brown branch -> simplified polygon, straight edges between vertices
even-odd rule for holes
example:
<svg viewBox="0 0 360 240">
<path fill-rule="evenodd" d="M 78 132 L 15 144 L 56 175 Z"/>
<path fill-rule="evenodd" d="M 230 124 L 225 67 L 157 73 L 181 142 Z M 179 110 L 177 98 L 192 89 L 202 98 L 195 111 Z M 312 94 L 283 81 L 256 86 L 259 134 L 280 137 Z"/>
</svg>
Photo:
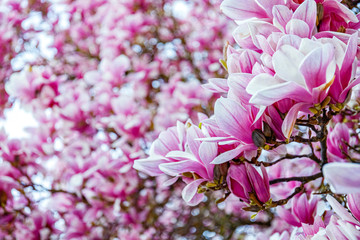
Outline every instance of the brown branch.
<svg viewBox="0 0 360 240">
<path fill-rule="evenodd" d="M 298 181 L 304 183 L 306 183 L 321 177 L 323 177 L 323 176 L 322 172 L 319 172 L 319 173 L 309 176 L 292 177 L 286 178 L 280 178 L 269 181 L 270 185 L 271 185 L 283 182 Z"/>
</svg>

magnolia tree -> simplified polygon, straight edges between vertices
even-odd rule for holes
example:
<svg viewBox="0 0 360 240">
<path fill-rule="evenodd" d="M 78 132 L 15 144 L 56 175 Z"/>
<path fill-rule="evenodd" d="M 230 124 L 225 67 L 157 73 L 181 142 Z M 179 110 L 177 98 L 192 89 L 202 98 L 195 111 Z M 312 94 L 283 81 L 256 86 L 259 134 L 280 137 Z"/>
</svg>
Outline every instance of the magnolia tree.
<svg viewBox="0 0 360 240">
<path fill-rule="evenodd" d="M 158 137 L 159 133 L 179 121 L 184 122 L 189 118 L 196 120 L 198 111 L 211 115 L 215 96 L 200 85 L 212 77 L 225 77 L 225 72 L 218 60 L 222 55 L 224 43 L 230 36 L 232 22 L 220 13 L 220 1 L 178 1 L 166 0 L 106 1 L 102 0 L 52 1 L 40 1 L 6 0 L 0 2 L 0 114 L 6 117 L 12 104 L 20 105 L 36 119 L 37 126 L 27 129 L 28 135 L 20 139 L 13 139 L 7 128 L 0 131 L 0 239 L 172 239 L 177 238 L 196 239 L 218 235 L 229 237 L 234 233 L 237 227 L 251 222 L 246 214 L 224 205 L 219 209 L 215 202 L 216 196 L 209 196 L 209 200 L 201 206 L 190 207 L 181 199 L 181 192 L 184 186 L 180 181 L 170 187 L 165 184 L 167 177 L 154 178 L 137 172 L 132 166 L 135 159 L 145 158 L 151 143 Z M 269 220 L 258 224 L 269 225 Z"/>
<path fill-rule="evenodd" d="M 360 197 L 359 92 L 355 86 L 360 83 L 358 75 L 359 37 L 358 31 L 360 24 L 357 16 L 349 8 L 353 2 L 348 5 L 338 0 L 272 1 L 247 1 L 226 0 L 221 3 L 222 12 L 235 21 L 237 26 L 233 33 L 233 37 L 238 47 L 227 44 L 221 62 L 228 73 L 228 78 L 212 78 L 204 87 L 223 95 L 214 103 L 214 115 L 208 117 L 201 113 L 198 122 L 188 120 L 164 131 L 152 145 L 148 158 L 136 160 L 133 167 L 152 176 L 167 175 L 173 177 L 169 184 L 180 179 L 186 184 L 182 191 L 183 200 L 192 206 L 202 204 L 208 192 L 219 191 L 224 195 L 218 201 L 226 201 L 231 197 L 241 202 L 243 211 L 255 212 L 251 217 L 254 222 L 271 218 L 271 226 L 257 234 L 257 239 L 360 239 Z"/>
<path fill-rule="evenodd" d="M 355 14 L 356 1 L 324 0 L 237 0 L 187 0 L 81 0 L 41 1 L 5 0 L 0 3 L 0 112 L 5 119 L 13 103 L 20 105 L 36 119 L 37 126 L 27 129 L 28 135 L 20 139 L 13 139 L 6 129 L 0 130 L 0 239 L 6 239 L 304 239 L 360 239 L 360 147 L 359 138 L 360 96 L 356 86 L 360 81 L 357 71 L 360 22 Z"/>
</svg>

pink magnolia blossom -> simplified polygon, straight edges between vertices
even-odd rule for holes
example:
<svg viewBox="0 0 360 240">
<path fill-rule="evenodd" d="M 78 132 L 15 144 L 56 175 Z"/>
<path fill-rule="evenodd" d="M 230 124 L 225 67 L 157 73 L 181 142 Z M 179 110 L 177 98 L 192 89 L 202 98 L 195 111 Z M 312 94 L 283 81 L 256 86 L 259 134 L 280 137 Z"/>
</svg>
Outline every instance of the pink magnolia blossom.
<svg viewBox="0 0 360 240">
<path fill-rule="evenodd" d="M 330 220 L 326 225 L 324 222 L 319 216 L 316 217 L 313 225 L 303 224 L 304 236 L 299 234 L 298 239 L 351 239 L 357 239 L 360 237 L 360 233 L 356 228 L 356 226 L 359 226 L 359 222 L 355 220 L 345 208 L 335 199 L 332 196 L 328 195 L 326 199 L 329 203 L 333 209 L 337 216 L 333 215 L 331 216 Z"/>
<path fill-rule="evenodd" d="M 253 202 L 255 203 L 260 202 L 260 204 L 267 202 L 270 198 L 270 192 L 268 176 L 266 171 L 263 166 L 261 167 L 262 177 L 259 173 L 254 167 L 246 162 L 245 164 L 235 165 L 231 165 L 228 171 L 227 181 L 229 188 L 234 195 L 238 197 L 242 200 L 248 203 Z"/>
<path fill-rule="evenodd" d="M 308 199 L 306 194 L 301 194 L 299 197 L 299 195 L 292 199 L 291 211 L 284 208 L 278 208 L 277 212 L 281 218 L 282 218 L 288 223 L 294 226 L 300 227 L 302 223 L 303 224 L 313 224 L 318 202 L 319 202 L 319 198 L 312 196 L 311 199 Z"/>
<path fill-rule="evenodd" d="M 328 152 L 329 162 L 347 162 L 346 155 L 349 155 L 349 150 L 347 145 L 345 144 L 350 142 L 350 129 L 343 123 L 339 123 L 335 125 L 335 128 L 330 131 L 327 142 L 328 148 Z"/>
<path fill-rule="evenodd" d="M 240 144 L 234 149 L 223 153 L 214 159 L 213 164 L 218 164 L 226 162 L 236 157 L 244 152 L 251 155 L 257 148 L 252 139 L 252 134 L 253 130 L 261 128 L 261 122 L 259 121 L 254 122 L 258 110 L 250 106 L 243 107 L 240 103 L 228 98 L 221 98 L 216 101 L 215 106 L 215 116 L 218 127 L 222 130 L 231 136 L 223 139 L 232 140 Z"/>
<path fill-rule="evenodd" d="M 185 151 L 186 135 L 185 127 L 183 123 L 178 122 L 176 127 L 172 127 L 161 133 L 158 138 L 154 142 L 151 147 L 150 151 L 150 155 L 148 158 L 135 160 L 133 167 L 138 170 L 142 171 L 151 176 L 158 176 L 164 173 L 159 169 L 159 165 L 163 163 L 171 162 L 166 156 L 169 152 L 176 151 Z"/>
<path fill-rule="evenodd" d="M 262 106 L 269 106 L 280 100 L 289 98 L 297 102 L 289 111 L 283 123 L 282 130 L 285 136 L 289 137 L 292 131 L 296 119 L 299 112 L 309 112 L 309 107 L 322 102 L 331 92 L 330 85 L 338 84 L 341 79 L 341 75 L 337 69 L 347 66 L 349 62 L 355 62 L 354 56 L 345 62 L 340 62 L 347 54 L 345 51 L 335 52 L 332 44 L 343 44 L 340 40 L 334 39 L 323 41 L 324 43 L 312 40 L 302 39 L 299 46 L 283 45 L 274 53 L 272 59 L 275 75 L 267 74 L 266 73 L 255 76 L 249 83 L 246 89 L 252 96 L 249 101 L 250 103 Z M 360 81 L 357 79 L 346 83 L 349 89 Z M 340 96 L 345 96 L 349 90 L 344 90 Z M 341 98 L 337 99 L 333 100 L 346 100 Z M 319 63 L 318 59 L 323 59 Z"/>
</svg>

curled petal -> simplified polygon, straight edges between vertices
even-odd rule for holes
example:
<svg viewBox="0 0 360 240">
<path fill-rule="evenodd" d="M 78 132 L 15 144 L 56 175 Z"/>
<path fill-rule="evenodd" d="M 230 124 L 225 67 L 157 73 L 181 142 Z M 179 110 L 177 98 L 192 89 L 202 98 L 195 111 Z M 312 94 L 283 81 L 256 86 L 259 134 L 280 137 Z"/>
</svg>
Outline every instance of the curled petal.
<svg viewBox="0 0 360 240">
<path fill-rule="evenodd" d="M 191 206 L 194 206 L 200 203 L 202 200 L 204 196 L 204 194 L 201 194 L 197 193 L 198 188 L 200 184 L 206 181 L 207 180 L 201 179 L 197 179 L 199 180 L 195 180 L 187 185 L 183 190 L 182 193 L 182 197 L 187 204 Z"/>
<path fill-rule="evenodd" d="M 200 163 L 196 161 L 189 160 L 185 160 L 185 161 L 166 163 L 164 163 L 159 165 L 159 169 L 165 173 L 171 176 L 176 176 L 182 173 L 189 172 L 194 172 L 196 173 L 202 177 L 208 179 L 208 176 L 205 167 Z"/>
<path fill-rule="evenodd" d="M 292 132 L 297 118 L 298 114 L 300 111 L 304 111 L 307 112 L 309 107 L 311 107 L 311 104 L 301 102 L 296 104 L 289 110 L 283 122 L 282 129 L 282 131 L 284 135 L 286 138 L 290 138 Z"/>
<path fill-rule="evenodd" d="M 225 152 L 217 156 L 211 163 L 214 164 L 221 164 L 229 161 L 235 158 L 245 151 L 257 150 L 256 149 L 258 148 L 253 144 L 248 144 L 246 145 L 240 145 L 234 149 Z"/>
<path fill-rule="evenodd" d="M 244 0 L 245 1 L 231 0 L 227 0 L 223 1 L 220 7 L 224 14 L 234 20 L 242 20 L 255 17 L 259 18 L 263 18 L 267 17 L 266 11 L 262 8 L 254 1 Z"/>
<path fill-rule="evenodd" d="M 139 171 L 143 172 L 151 176 L 158 176 L 164 173 L 159 169 L 159 165 L 163 163 L 169 162 L 169 161 L 160 156 L 156 157 L 154 156 L 152 157 L 151 157 L 144 159 L 135 160 L 134 163 L 133 168 L 134 168 Z"/>
</svg>

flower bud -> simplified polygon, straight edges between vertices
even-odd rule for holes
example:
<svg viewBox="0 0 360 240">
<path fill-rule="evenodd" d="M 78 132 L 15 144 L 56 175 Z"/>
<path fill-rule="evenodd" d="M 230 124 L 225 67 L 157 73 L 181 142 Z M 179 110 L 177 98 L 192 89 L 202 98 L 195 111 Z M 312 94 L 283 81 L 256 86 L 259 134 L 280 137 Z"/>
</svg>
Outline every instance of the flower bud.
<svg viewBox="0 0 360 240">
<path fill-rule="evenodd" d="M 221 184 L 226 178 L 229 166 L 229 162 L 226 162 L 226 163 L 215 165 L 213 170 L 214 180 L 216 182 Z"/>
<path fill-rule="evenodd" d="M 264 147 L 266 144 L 266 138 L 263 132 L 259 129 L 255 129 L 252 133 L 252 139 L 254 143 L 257 147 Z"/>
</svg>

